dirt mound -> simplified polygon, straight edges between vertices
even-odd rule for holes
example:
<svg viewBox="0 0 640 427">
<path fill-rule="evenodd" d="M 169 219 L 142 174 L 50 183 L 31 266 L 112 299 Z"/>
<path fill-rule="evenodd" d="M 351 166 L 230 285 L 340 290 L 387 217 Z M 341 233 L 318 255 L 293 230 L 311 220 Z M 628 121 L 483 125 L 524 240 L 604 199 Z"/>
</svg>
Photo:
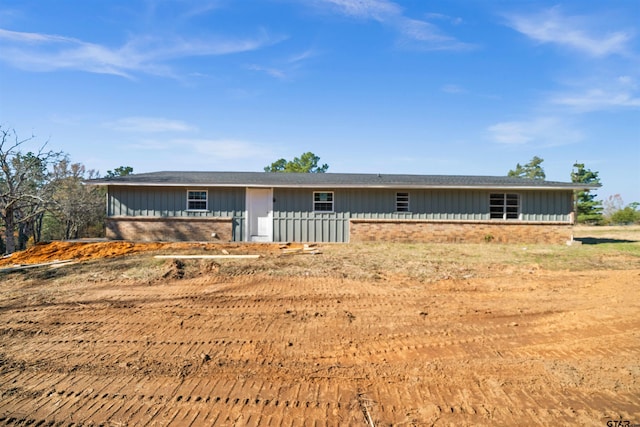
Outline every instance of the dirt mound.
<svg viewBox="0 0 640 427">
<path fill-rule="evenodd" d="M 17 252 L 6 258 L 0 259 L 0 267 L 21 264 L 34 264 L 67 260 L 84 260 L 116 257 L 143 252 L 156 251 L 170 251 L 183 252 L 187 251 L 214 254 L 234 254 L 279 253 L 279 244 L 224 244 L 188 242 L 180 243 L 166 243 L 152 242 L 148 243 L 138 242 L 115 241 L 93 242 L 72 242 L 56 241 L 48 243 L 40 243 L 24 251 Z"/>
</svg>

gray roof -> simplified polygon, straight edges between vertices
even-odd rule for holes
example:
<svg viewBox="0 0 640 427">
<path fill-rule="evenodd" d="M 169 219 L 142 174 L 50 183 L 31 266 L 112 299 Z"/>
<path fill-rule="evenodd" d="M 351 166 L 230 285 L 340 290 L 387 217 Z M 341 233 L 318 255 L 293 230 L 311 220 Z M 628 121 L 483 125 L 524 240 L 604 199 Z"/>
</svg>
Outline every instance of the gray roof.
<svg viewBox="0 0 640 427">
<path fill-rule="evenodd" d="M 164 171 L 163 171 L 161 172 L 142 173 L 119 177 L 90 180 L 85 183 L 95 185 L 158 186 L 230 187 L 273 187 L 290 188 L 295 187 L 324 189 L 339 188 L 425 188 L 465 188 L 488 189 L 527 189 L 574 190 L 598 188 L 590 185 L 502 176 L 425 175 L 395 174 L 312 173 L 231 172 Z"/>
</svg>

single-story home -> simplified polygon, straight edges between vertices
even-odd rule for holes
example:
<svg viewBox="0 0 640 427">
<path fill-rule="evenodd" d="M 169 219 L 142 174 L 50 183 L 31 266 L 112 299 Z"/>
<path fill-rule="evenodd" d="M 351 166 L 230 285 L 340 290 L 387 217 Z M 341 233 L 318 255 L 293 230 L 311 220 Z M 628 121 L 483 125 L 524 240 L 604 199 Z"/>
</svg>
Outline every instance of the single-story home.
<svg viewBox="0 0 640 427">
<path fill-rule="evenodd" d="M 144 241 L 321 242 L 353 242 L 376 241 L 413 242 L 472 242 L 563 243 L 572 240 L 572 226 L 574 222 L 574 192 L 595 188 L 584 184 L 527 179 L 515 177 L 327 173 L 211 172 L 154 172 L 94 180 L 87 183 L 107 186 L 107 238 Z"/>
</svg>

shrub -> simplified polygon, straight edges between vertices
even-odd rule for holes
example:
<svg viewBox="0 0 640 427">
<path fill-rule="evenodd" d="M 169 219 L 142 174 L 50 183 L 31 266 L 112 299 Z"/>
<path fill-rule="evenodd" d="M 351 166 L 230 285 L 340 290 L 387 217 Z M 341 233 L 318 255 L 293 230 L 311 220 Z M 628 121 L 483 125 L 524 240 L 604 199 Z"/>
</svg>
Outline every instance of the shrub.
<svg viewBox="0 0 640 427">
<path fill-rule="evenodd" d="M 635 206 L 629 205 L 613 213 L 610 218 L 610 222 L 613 224 L 629 224 L 640 223 L 640 211 L 636 210 Z"/>
</svg>

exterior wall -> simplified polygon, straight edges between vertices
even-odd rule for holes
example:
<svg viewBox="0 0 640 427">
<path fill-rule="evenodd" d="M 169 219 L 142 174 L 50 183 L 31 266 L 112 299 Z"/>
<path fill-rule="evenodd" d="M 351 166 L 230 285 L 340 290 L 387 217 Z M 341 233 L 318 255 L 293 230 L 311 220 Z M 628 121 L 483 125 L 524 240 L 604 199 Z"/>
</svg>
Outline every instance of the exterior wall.
<svg viewBox="0 0 640 427">
<path fill-rule="evenodd" d="M 493 192 L 501 192 L 486 190 L 430 190 L 388 189 L 341 189 L 319 188 L 317 189 L 274 189 L 274 241 L 285 241 L 347 242 L 361 239 L 353 229 L 356 220 L 396 220 L 405 227 L 411 228 L 414 221 L 441 221 L 466 222 L 478 228 L 483 241 L 486 234 L 494 235 L 497 240 L 501 233 L 493 230 L 499 225 L 524 224 L 528 222 L 543 223 L 559 223 L 567 225 L 572 223 L 572 191 L 508 191 L 520 195 L 520 206 L 521 219 L 506 222 L 491 220 L 489 212 L 489 195 Z M 313 213 L 313 191 L 334 191 L 334 213 Z M 409 212 L 396 212 L 396 192 L 409 192 Z"/>
<path fill-rule="evenodd" d="M 187 187 L 143 187 L 121 186 L 109 186 L 107 216 L 180 217 L 235 217 L 244 215 L 245 207 L 245 188 Z M 187 210 L 187 190 L 208 190 L 208 209 L 204 212 Z"/>
<path fill-rule="evenodd" d="M 464 189 L 454 190 L 374 189 L 290 188 L 273 188 L 273 241 L 324 242 L 337 242 L 382 240 L 433 241 L 485 241 L 485 236 L 492 236 L 494 241 L 549 241 L 564 242 L 570 238 L 570 231 L 564 232 L 572 222 L 573 194 L 571 190 L 539 190 L 505 191 L 520 194 L 520 220 L 499 221 L 489 219 L 489 194 L 502 191 Z M 109 186 L 108 203 L 108 237 L 140 240 L 141 235 L 158 240 L 210 240 L 211 233 L 215 232 L 224 240 L 242 241 L 244 237 L 246 198 L 245 188 L 189 187 L 161 187 Z M 334 191 L 334 212 L 313 212 L 313 195 L 314 191 Z M 208 190 L 208 209 L 204 211 L 187 211 L 187 190 Z M 396 192 L 409 192 L 409 212 L 396 212 Z M 197 222 L 204 219 L 228 221 L 230 229 L 211 230 L 213 223 Z M 190 230 L 178 219 L 195 221 Z"/>
<path fill-rule="evenodd" d="M 449 221 L 429 221 L 413 220 L 409 221 L 389 220 L 359 220 L 355 219 L 351 221 L 350 236 L 350 242 L 371 242 L 375 241 L 444 243 L 448 242 L 469 243 L 497 242 L 502 243 L 540 243 L 563 244 L 572 239 L 572 225 L 565 223 L 528 223 L 520 221 L 491 221 L 471 222 Z"/>
<path fill-rule="evenodd" d="M 274 188 L 273 216 L 274 220 L 274 241 L 285 242 L 289 241 L 302 242 L 347 242 L 349 238 L 349 220 L 348 199 L 342 196 L 344 190 L 320 189 L 288 189 Z M 334 191 L 334 212 L 313 212 L 313 191 Z"/>
<path fill-rule="evenodd" d="M 489 194 L 494 193 L 515 193 L 520 195 L 521 205 L 521 221 L 532 221 L 571 222 L 571 217 L 573 196 L 571 191 L 508 191 L 498 190 L 494 191 L 486 190 L 435 190 L 385 189 L 364 191 L 360 190 L 348 190 L 338 195 L 348 198 L 348 209 L 351 214 L 351 218 L 366 219 L 388 219 L 457 220 L 466 221 L 489 220 Z M 395 212 L 396 192 L 409 192 L 409 212 Z"/>
<path fill-rule="evenodd" d="M 233 241 L 233 218 L 185 218 L 123 217 L 113 217 L 106 220 L 106 238 L 114 240 L 153 241 Z"/>
<path fill-rule="evenodd" d="M 156 240 L 210 240 L 211 232 L 182 231 L 185 226 L 181 225 L 179 230 L 172 230 L 173 221 L 183 218 L 197 221 L 193 224 L 201 225 L 205 222 L 198 222 L 197 219 L 221 219 L 225 221 L 231 220 L 232 230 L 217 234 L 232 236 L 223 240 L 243 241 L 245 221 L 245 188 L 192 187 L 153 187 L 109 186 L 107 200 L 107 238 L 128 239 L 130 237 L 114 237 L 125 235 L 117 230 L 109 231 L 111 224 L 119 224 L 118 227 L 125 227 L 127 236 L 133 229 L 147 228 L 151 234 L 162 238 Z M 208 194 L 207 201 L 208 207 L 207 211 L 187 211 L 187 190 L 207 190 Z M 147 223 L 132 220 L 144 218 L 157 219 Z M 186 238 L 186 236 L 197 236 L 197 239 Z"/>
</svg>

